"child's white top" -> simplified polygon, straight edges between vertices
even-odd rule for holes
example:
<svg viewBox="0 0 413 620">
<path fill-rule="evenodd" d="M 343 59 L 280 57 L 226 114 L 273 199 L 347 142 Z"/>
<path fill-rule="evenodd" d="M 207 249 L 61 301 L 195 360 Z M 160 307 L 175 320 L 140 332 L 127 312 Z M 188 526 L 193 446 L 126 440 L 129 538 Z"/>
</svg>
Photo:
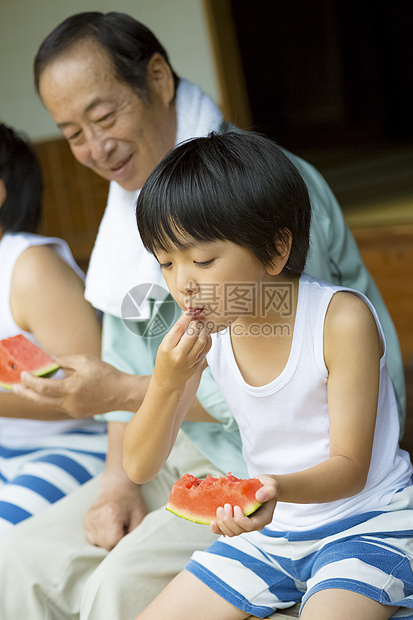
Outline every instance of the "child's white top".
<svg viewBox="0 0 413 620">
<path fill-rule="evenodd" d="M 37 341 L 33 335 L 21 329 L 15 322 L 11 312 L 10 303 L 11 286 L 13 270 L 19 256 L 29 247 L 41 245 L 50 245 L 83 279 L 84 275 L 75 262 L 68 246 L 63 240 L 56 238 L 50 238 L 28 233 L 6 233 L 0 240 L 0 339 L 22 334 L 37 345 Z M 67 431 L 72 431 L 76 429 L 89 430 L 96 432 L 104 432 L 104 426 L 91 421 L 90 419 L 80 420 L 46 421 L 0 417 L 0 443 L 8 445 L 18 445 L 27 439 L 33 441 L 36 437 L 43 438 L 48 435 L 52 435 Z M 56 380 L 65 375 L 60 369 L 54 376 Z"/>
<path fill-rule="evenodd" d="M 207 357 L 212 373 L 240 427 L 244 455 L 250 476 L 261 474 L 287 474 L 311 467 L 329 458 L 329 425 L 327 395 L 328 374 L 323 355 L 323 330 L 326 312 L 331 298 L 336 292 L 348 289 L 332 285 L 303 274 L 300 279 L 297 309 L 290 355 L 283 372 L 270 383 L 260 387 L 249 386 L 241 375 L 233 354 L 229 329 L 213 335 L 213 345 Z M 376 428 L 370 470 L 365 488 L 356 496 L 322 504 L 299 504 L 278 502 L 270 528 L 280 531 L 306 530 L 318 527 L 328 522 L 353 515 L 384 508 L 397 490 L 411 484 L 412 468 L 409 455 L 398 447 L 399 426 L 396 402 L 386 363 L 386 350 L 380 362 L 380 384 Z M 351 291 L 365 301 L 374 315 L 385 347 L 384 338 L 375 310 L 364 295 Z"/>
</svg>

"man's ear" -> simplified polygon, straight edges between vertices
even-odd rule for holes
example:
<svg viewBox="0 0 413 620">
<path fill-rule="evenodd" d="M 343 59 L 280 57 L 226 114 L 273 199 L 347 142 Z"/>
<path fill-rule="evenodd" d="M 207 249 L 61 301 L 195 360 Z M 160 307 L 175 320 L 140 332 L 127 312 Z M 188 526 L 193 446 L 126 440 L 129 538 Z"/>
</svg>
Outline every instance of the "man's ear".
<svg viewBox="0 0 413 620">
<path fill-rule="evenodd" d="M 277 246 L 278 254 L 274 258 L 270 266 L 267 267 L 267 272 L 271 275 L 279 275 L 284 268 L 289 258 L 291 250 L 292 244 L 292 235 L 290 231 L 286 229 L 283 233 L 283 238 L 278 241 Z"/>
<path fill-rule="evenodd" d="M 7 192 L 5 184 L 3 180 L 1 178 L 0 181 L 0 208 L 1 208 L 5 201 L 7 196 Z"/>
<path fill-rule="evenodd" d="M 156 94 L 161 97 L 165 106 L 168 107 L 174 99 L 175 95 L 175 86 L 172 71 L 169 65 L 160 53 L 155 52 L 149 61 L 147 67 L 147 82 L 150 89 L 151 93 Z"/>
</svg>

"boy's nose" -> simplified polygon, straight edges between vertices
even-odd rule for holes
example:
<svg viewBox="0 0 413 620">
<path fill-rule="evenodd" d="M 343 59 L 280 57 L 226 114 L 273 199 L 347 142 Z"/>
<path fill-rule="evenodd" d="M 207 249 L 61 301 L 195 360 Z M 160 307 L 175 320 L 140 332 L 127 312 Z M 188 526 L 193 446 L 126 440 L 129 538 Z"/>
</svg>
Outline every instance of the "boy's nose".
<svg viewBox="0 0 413 620">
<path fill-rule="evenodd" d="M 199 285 L 192 281 L 187 282 L 184 289 L 186 295 L 190 296 L 196 294 L 199 290 Z"/>
</svg>

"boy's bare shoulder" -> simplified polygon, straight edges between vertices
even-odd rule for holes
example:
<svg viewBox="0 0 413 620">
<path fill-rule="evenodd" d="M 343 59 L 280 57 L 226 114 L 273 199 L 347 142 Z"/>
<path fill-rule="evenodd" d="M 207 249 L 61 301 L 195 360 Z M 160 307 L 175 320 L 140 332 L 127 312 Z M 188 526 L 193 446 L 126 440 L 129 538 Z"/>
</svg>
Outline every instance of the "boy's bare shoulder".
<svg viewBox="0 0 413 620">
<path fill-rule="evenodd" d="M 348 327 L 360 325 L 361 326 L 371 323 L 375 324 L 375 320 L 369 307 L 360 296 L 349 291 L 339 291 L 333 295 L 328 308 L 326 316 L 326 320 L 333 324 L 341 324 L 345 323 Z"/>
<path fill-rule="evenodd" d="M 325 321 L 324 333 L 325 345 L 325 352 L 328 357 L 339 350 L 343 352 L 345 348 L 350 347 L 354 350 L 368 343 L 374 349 L 381 346 L 381 341 L 375 319 L 368 305 L 356 294 L 346 291 L 341 291 L 333 295 L 328 308 Z"/>
</svg>

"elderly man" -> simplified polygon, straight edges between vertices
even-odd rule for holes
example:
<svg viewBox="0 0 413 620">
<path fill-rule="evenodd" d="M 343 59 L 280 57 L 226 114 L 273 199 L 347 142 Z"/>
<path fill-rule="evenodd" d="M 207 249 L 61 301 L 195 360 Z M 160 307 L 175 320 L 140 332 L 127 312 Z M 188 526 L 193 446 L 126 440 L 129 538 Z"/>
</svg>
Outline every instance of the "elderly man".
<svg viewBox="0 0 413 620">
<path fill-rule="evenodd" d="M 173 482 L 187 471 L 201 477 L 232 471 L 240 476 L 245 474 L 237 428 L 211 376 L 204 372 L 197 398 L 168 462 L 158 477 L 140 488 L 129 481 L 121 466 L 123 429 L 141 403 L 153 367 L 156 350 L 168 326 L 163 309 L 167 306 L 177 312 L 170 296 L 162 296 L 163 282 L 157 262 L 146 253 L 138 236 L 134 216 L 137 195 L 149 173 L 170 149 L 183 140 L 226 129 L 219 109 L 197 86 L 177 77 L 161 44 L 146 27 L 122 13 L 84 13 L 67 18 L 42 43 L 35 60 L 35 81 L 40 97 L 66 138 L 76 159 L 110 182 L 108 201 L 90 262 L 86 290 L 86 298 L 103 312 L 102 360 L 75 356 L 62 361 L 74 372 L 62 383 L 26 376 L 21 392 L 32 400 L 55 404 L 74 417 L 101 413 L 109 423 L 109 446 L 104 474 L 27 524 L 17 527 L 0 549 L 0 577 L 3 583 L 0 616 L 6 618 L 101 620 L 105 618 L 130 619 L 140 612 L 185 564 L 195 548 L 205 548 L 214 537 L 209 530 L 175 517 L 163 509 Z M 404 387 L 400 353 L 394 328 L 377 289 L 362 262 L 353 239 L 345 225 L 337 202 L 320 174 L 308 164 L 290 154 L 309 186 L 313 210 L 312 247 L 306 270 L 311 274 L 364 292 L 376 306 L 388 340 L 392 376 L 403 413 Z M 133 301 L 140 314 L 137 321 L 123 321 L 122 308 L 128 308 L 128 299 Z M 150 329 L 157 317 L 162 330 Z M 19 583 L 19 596 L 13 589 Z"/>
</svg>

